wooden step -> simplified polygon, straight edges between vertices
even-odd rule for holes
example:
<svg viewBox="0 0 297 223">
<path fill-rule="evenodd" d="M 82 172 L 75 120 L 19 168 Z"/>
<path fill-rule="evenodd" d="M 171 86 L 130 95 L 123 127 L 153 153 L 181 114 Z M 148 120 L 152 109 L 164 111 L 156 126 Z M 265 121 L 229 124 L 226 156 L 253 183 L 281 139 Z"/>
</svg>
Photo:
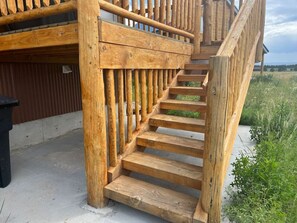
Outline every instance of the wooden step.
<svg viewBox="0 0 297 223">
<path fill-rule="evenodd" d="M 106 197 L 121 203 L 125 204 L 134 208 L 148 213 L 159 217 L 163 219 L 171 222 L 180 223 L 188 223 L 193 222 L 193 214 L 198 201 L 198 199 L 191 196 L 158 186 L 142 181 L 138 180 L 122 175 L 105 187 L 104 192 Z"/>
<path fill-rule="evenodd" d="M 134 152 L 126 157 L 122 160 L 122 164 L 124 169 L 142 174 L 153 177 L 168 181 L 172 183 L 178 184 L 184 186 L 200 190 L 201 189 L 202 175 L 202 167 L 163 158 L 153 155 L 142 152 Z"/>
<path fill-rule="evenodd" d="M 209 70 L 209 64 L 185 64 L 185 70 Z"/>
<path fill-rule="evenodd" d="M 205 120 L 191 118 L 181 117 L 169 115 L 162 114 L 159 114 L 152 116 L 149 121 L 149 123 L 151 126 L 168 128 L 177 129 L 189 131 L 199 132 L 203 133 L 205 130 Z"/>
<path fill-rule="evenodd" d="M 204 75 L 179 75 L 177 79 L 178 82 L 203 82 L 206 76 Z"/>
<path fill-rule="evenodd" d="M 215 45 L 213 46 L 201 46 L 201 48 L 200 53 L 203 54 L 209 54 L 216 55 L 220 47 L 219 45 Z"/>
<path fill-rule="evenodd" d="M 207 92 L 206 91 L 203 87 L 193 87 L 179 86 L 175 86 L 177 87 L 172 87 L 169 89 L 169 93 L 175 95 L 187 95 L 202 96 L 206 96 Z"/>
<path fill-rule="evenodd" d="M 194 60 L 209 60 L 210 57 L 214 55 L 212 54 L 205 54 L 199 53 L 201 54 L 192 54 L 191 59 Z"/>
<path fill-rule="evenodd" d="M 189 111 L 198 112 L 206 112 L 206 104 L 205 102 L 197 101 L 199 102 L 190 101 L 178 100 L 170 99 L 166 99 L 168 100 L 163 100 L 160 104 L 160 109 L 173 110 Z"/>
<path fill-rule="evenodd" d="M 137 137 L 137 145 L 148 148 L 157 149 L 169 152 L 192 156 L 194 157 L 203 158 L 204 141 L 192 139 L 181 137 L 164 134 L 159 133 L 155 132 L 145 132 L 145 133 Z"/>
</svg>

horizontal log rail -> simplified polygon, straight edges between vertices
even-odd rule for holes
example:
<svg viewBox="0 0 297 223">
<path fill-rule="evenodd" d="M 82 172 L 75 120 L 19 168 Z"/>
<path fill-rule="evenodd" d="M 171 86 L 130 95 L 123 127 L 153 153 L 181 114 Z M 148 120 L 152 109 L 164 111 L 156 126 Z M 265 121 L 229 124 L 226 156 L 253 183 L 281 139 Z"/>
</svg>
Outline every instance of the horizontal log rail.
<svg viewBox="0 0 297 223">
<path fill-rule="evenodd" d="M 207 89 L 207 107 L 204 159 L 203 176 L 204 176 L 201 197 L 201 203 L 203 210 L 209 214 L 209 222 L 220 222 L 221 214 L 222 189 L 226 173 L 236 136 L 240 118 L 249 85 L 259 45 L 263 46 L 262 37 L 263 33 L 264 19 L 263 14 L 265 14 L 265 1 L 261 0 L 246 0 L 241 6 L 241 8 L 216 56 L 210 58 L 210 70 L 204 84 Z"/>
<path fill-rule="evenodd" d="M 188 32 L 181 29 L 178 29 L 160 22 L 152 20 L 152 19 L 137 14 L 129 11 L 110 3 L 103 0 L 99 0 L 99 2 L 101 9 L 119 16 L 144 24 L 170 33 L 175 34 L 192 39 L 194 39 L 194 35 L 193 34 Z"/>
<path fill-rule="evenodd" d="M 9 2 L 11 3 L 6 5 L 4 0 L 0 0 L 0 26 L 9 24 L 13 23 L 26 21 L 39 18 L 60 14 L 77 10 L 77 1 L 75 0 L 68 1 L 66 2 L 54 1 L 55 3 L 51 5 L 45 1 L 42 1 L 44 5 L 37 4 L 33 5 L 32 1 L 26 1 L 27 5 L 20 8 L 21 1 L 17 1 L 18 5 L 15 0 Z"/>
</svg>

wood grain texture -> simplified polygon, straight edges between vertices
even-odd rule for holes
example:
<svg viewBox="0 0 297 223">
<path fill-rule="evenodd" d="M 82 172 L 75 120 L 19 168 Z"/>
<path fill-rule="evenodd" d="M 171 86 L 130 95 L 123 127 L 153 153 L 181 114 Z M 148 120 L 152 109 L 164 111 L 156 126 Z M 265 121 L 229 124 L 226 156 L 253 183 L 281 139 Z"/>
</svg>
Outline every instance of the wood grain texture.
<svg viewBox="0 0 297 223">
<path fill-rule="evenodd" d="M 141 70 L 141 121 L 144 122 L 146 121 L 147 117 L 147 77 L 146 70 Z"/>
<path fill-rule="evenodd" d="M 16 1 L 14 0 L 6 0 L 8 8 L 9 15 L 10 14 L 15 14 L 17 11 Z"/>
<path fill-rule="evenodd" d="M 207 93 L 203 87 L 189 87 L 177 86 L 175 87 L 171 87 L 170 90 L 170 94 L 177 95 L 185 95 L 202 96 L 206 96 Z"/>
<path fill-rule="evenodd" d="M 136 130 L 139 130 L 140 126 L 140 94 L 139 77 L 139 70 L 135 70 L 134 72 L 135 92 L 135 112 L 136 126 Z"/>
<path fill-rule="evenodd" d="M 188 111 L 199 112 L 206 112 L 206 104 L 207 103 L 198 101 L 198 102 L 191 101 L 187 101 L 171 99 L 167 99 L 167 100 L 162 101 L 160 105 L 161 109 L 170 110 Z"/>
<path fill-rule="evenodd" d="M 133 114 L 132 89 L 132 70 L 127 70 L 126 73 L 126 79 L 127 83 L 126 87 L 127 93 L 127 141 L 128 143 L 132 141 L 133 125 Z"/>
<path fill-rule="evenodd" d="M 152 112 L 153 106 L 153 70 L 150 69 L 148 72 L 148 82 L 147 87 L 148 85 L 147 90 L 148 88 L 147 94 L 147 98 L 148 108 L 147 112 L 150 113 Z"/>
<path fill-rule="evenodd" d="M 8 15 L 8 11 L 7 7 L 6 0 L 0 0 L 0 11 L 2 16 L 7 16 Z M 1 22 L 1 17 L 0 20 Z"/>
<path fill-rule="evenodd" d="M 23 12 L 25 8 L 24 7 L 24 1 L 22 0 L 17 0 L 17 6 L 18 12 Z"/>
<path fill-rule="evenodd" d="M 152 214 L 170 222 L 183 223 L 188 223 L 192 222 L 192 216 L 197 202 L 197 198 L 167 189 L 154 185 L 138 180 L 124 176 L 119 177 L 105 188 L 105 195 L 109 198 L 125 204 L 142 211 Z"/>
<path fill-rule="evenodd" d="M 117 78 L 118 76 L 118 98 L 119 96 L 118 103 L 118 109 L 119 127 L 119 140 L 120 154 L 124 153 L 125 147 L 125 117 L 124 98 L 124 74 L 123 70 L 119 70 L 118 73 Z"/>
</svg>

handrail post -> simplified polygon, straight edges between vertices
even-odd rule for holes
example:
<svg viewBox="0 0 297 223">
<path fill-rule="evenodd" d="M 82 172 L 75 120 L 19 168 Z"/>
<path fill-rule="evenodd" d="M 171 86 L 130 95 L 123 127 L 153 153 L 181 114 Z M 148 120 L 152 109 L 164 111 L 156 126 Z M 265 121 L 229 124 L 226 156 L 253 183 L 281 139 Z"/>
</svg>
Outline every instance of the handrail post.
<svg viewBox="0 0 297 223">
<path fill-rule="evenodd" d="M 260 28 L 261 35 L 258 43 L 256 57 L 256 62 L 261 62 L 263 59 L 263 51 L 264 33 L 265 22 L 266 10 L 266 0 L 262 0 L 260 5 L 261 9 L 261 14 L 260 25 L 259 30 Z"/>
<path fill-rule="evenodd" d="M 107 152 L 106 139 L 106 128 L 105 105 L 104 88 L 103 73 L 100 67 L 98 16 L 100 15 L 100 9 L 98 0 L 88 0 L 87 5 L 85 0 L 77 0 L 78 16 L 79 58 L 81 87 L 82 95 L 83 117 L 84 139 L 85 162 L 88 198 L 88 204 L 97 208 L 101 208 L 105 206 L 106 202 L 103 191 L 104 187 L 107 183 L 107 160 L 106 156 Z"/>
<path fill-rule="evenodd" d="M 212 10 L 213 0 L 204 0 L 204 6 L 203 23 L 203 41 L 204 45 L 211 45 L 212 43 Z"/>
<path fill-rule="evenodd" d="M 204 211 L 208 213 L 208 218 L 210 223 L 217 223 L 221 221 L 221 207 L 222 185 L 224 174 L 223 170 L 224 164 L 224 149 L 225 138 L 227 134 L 228 94 L 228 81 L 229 57 L 223 56 L 210 57 L 210 65 L 208 89 L 207 93 L 208 97 L 206 121 L 205 144 L 203 170 L 203 177 L 201 195 L 201 204 Z"/>
<path fill-rule="evenodd" d="M 201 18 L 201 0 L 196 0 L 195 3 L 195 17 L 194 38 L 194 52 L 195 54 L 199 54 L 200 52 L 200 48 L 201 40 L 200 36 Z"/>
</svg>

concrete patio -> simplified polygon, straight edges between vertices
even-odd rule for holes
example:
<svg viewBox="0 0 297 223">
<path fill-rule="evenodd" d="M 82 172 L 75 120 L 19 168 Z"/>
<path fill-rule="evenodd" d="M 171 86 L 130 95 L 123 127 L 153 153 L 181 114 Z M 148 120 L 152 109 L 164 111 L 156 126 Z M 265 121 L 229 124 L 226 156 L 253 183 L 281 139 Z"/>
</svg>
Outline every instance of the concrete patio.
<svg viewBox="0 0 297 223">
<path fill-rule="evenodd" d="M 12 182 L 6 189 L 0 189 L 0 208 L 4 200 L 4 206 L 0 218 L 0 223 L 4 222 L 17 223 L 57 223 L 72 223 L 117 222 L 137 223 L 148 222 L 165 222 L 160 219 L 124 205 L 111 201 L 107 207 L 99 210 L 91 208 L 86 204 L 86 190 L 84 165 L 83 136 L 81 128 L 53 140 L 38 145 L 23 149 L 13 150 L 11 154 L 12 174 Z M 232 163 L 240 153 L 239 152 L 254 144 L 250 141 L 249 127 L 240 125 L 231 161 Z M 196 138 L 201 138 L 202 134 L 196 134 L 179 131 L 180 136 Z M 176 158 L 174 154 L 166 154 L 156 150 L 148 150 L 152 153 L 157 153 L 172 159 Z M 229 167 L 225 188 L 232 182 L 231 167 Z M 197 192 L 180 187 L 178 190 L 197 196 Z M 183 157 L 189 162 L 199 164 L 197 160 L 189 157 Z M 162 182 L 158 182 L 159 184 L 170 188 L 172 185 Z M 135 175 L 148 181 L 155 181 L 157 180 Z M 175 131 L 161 128 L 158 131 L 162 132 Z"/>
</svg>

